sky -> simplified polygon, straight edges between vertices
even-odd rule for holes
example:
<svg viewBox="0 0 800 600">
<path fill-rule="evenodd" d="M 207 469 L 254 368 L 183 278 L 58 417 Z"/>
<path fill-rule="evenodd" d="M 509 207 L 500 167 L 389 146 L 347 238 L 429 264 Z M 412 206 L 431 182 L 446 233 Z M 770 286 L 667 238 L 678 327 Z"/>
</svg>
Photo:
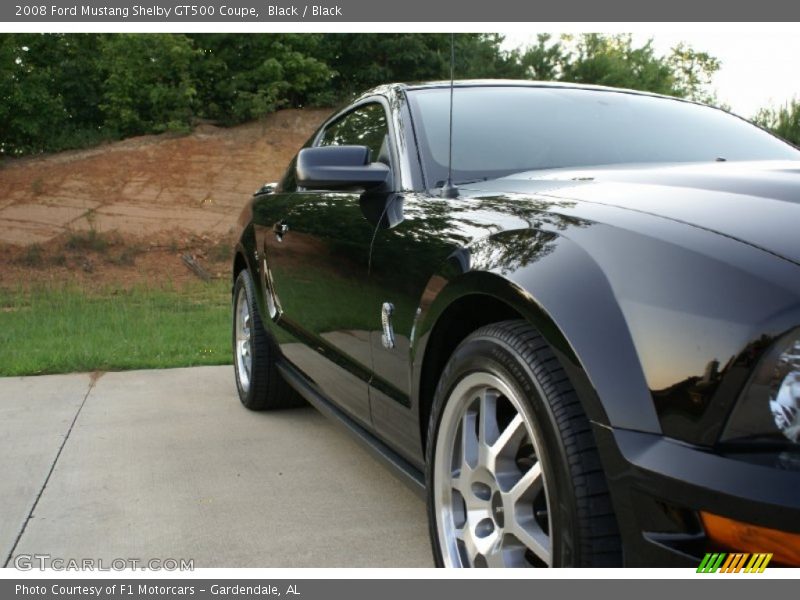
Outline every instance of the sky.
<svg viewBox="0 0 800 600">
<path fill-rule="evenodd" d="M 650 33 L 638 27 L 634 35 L 634 43 L 639 46 L 652 37 L 657 54 L 666 54 L 681 41 L 699 51 L 705 51 L 719 59 L 722 65 L 711 83 L 720 101 L 730 106 L 733 112 L 748 118 L 753 116 L 761 107 L 782 105 L 792 98 L 800 98 L 800 24 L 795 32 L 784 27 L 774 31 L 713 31 L 696 29 L 687 31 L 661 31 Z M 535 40 L 536 32 L 528 35 L 515 32 L 506 33 L 505 47 L 513 47 L 530 43 Z M 548 31 L 555 36 L 560 32 Z"/>
</svg>

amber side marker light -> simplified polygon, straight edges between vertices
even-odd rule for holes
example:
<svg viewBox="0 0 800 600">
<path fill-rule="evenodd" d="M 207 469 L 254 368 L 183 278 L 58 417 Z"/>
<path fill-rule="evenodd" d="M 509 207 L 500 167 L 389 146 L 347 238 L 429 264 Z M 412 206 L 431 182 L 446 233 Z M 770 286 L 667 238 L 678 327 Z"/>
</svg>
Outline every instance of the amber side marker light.
<svg viewBox="0 0 800 600">
<path fill-rule="evenodd" d="M 765 552 L 772 553 L 774 562 L 786 566 L 800 566 L 800 534 L 787 532 L 745 523 L 710 513 L 700 511 L 700 516 L 707 535 L 710 540 L 729 549 L 744 552 Z"/>
</svg>

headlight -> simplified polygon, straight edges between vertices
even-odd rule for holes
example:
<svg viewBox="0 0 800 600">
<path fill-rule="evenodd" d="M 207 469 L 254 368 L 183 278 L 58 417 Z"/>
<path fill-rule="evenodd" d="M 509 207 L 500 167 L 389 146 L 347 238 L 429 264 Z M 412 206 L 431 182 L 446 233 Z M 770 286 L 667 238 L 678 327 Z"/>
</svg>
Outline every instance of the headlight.
<svg viewBox="0 0 800 600">
<path fill-rule="evenodd" d="M 796 443 L 800 442 L 800 339 L 796 339 L 791 346 L 779 356 L 775 370 L 774 381 L 771 392 L 769 405 L 777 428 L 789 440 Z"/>
<path fill-rule="evenodd" d="M 732 413 L 722 437 L 722 441 L 756 441 L 800 444 L 800 329 L 797 329 L 782 337 L 762 359 Z"/>
</svg>

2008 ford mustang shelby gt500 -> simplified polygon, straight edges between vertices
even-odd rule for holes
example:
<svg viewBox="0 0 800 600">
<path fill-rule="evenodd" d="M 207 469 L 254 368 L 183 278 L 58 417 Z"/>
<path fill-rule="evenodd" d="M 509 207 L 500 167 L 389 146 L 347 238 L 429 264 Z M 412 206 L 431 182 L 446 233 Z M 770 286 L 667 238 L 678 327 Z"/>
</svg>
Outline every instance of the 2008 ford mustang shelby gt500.
<svg viewBox="0 0 800 600">
<path fill-rule="evenodd" d="M 725 111 L 680 100 L 624 90 L 527 82 L 478 81 L 384 86 L 371 91 L 328 119 L 293 160 L 281 182 L 261 188 L 242 212 L 233 268 L 233 344 L 237 387 L 243 404 L 253 410 L 286 407 L 304 398 L 348 428 L 427 497 L 434 559 L 441 566 L 517 566 L 696 565 L 705 552 L 724 549 L 774 553 L 772 564 L 800 563 L 800 150 Z"/>
</svg>

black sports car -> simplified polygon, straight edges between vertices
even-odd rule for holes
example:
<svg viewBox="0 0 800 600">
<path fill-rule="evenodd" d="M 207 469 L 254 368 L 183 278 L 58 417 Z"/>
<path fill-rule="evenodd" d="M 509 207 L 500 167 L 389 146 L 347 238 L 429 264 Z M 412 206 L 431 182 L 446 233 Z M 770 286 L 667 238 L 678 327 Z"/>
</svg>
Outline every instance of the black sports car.
<svg viewBox="0 0 800 600">
<path fill-rule="evenodd" d="M 707 551 L 772 552 L 772 564 L 800 565 L 800 150 L 728 112 L 695 103 L 627 90 L 527 82 L 480 81 L 386 86 L 372 90 L 327 120 L 290 164 L 281 182 L 261 188 L 243 211 L 233 267 L 233 344 L 237 390 L 245 407 L 258 410 L 290 406 L 302 398 L 340 422 L 427 497 L 434 561 L 443 566 L 696 566 Z"/>
</svg>

